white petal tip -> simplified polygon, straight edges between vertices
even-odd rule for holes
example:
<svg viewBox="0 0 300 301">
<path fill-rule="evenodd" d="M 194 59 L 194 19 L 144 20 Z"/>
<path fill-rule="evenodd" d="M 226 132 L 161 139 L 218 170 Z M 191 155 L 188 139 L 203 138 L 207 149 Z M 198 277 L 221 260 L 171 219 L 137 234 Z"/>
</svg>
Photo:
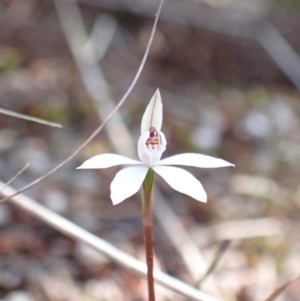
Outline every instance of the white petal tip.
<svg viewBox="0 0 300 301">
<path fill-rule="evenodd" d="M 112 194 L 111 195 L 111 199 L 114 206 L 119 204 L 125 200 L 127 199 L 122 199 Z"/>
<path fill-rule="evenodd" d="M 121 201 L 113 200 L 112 198 L 112 202 L 113 206 L 117 205 L 123 201 Z"/>
<path fill-rule="evenodd" d="M 157 90 L 155 92 L 154 97 L 159 99 L 161 102 L 161 96 L 159 88 L 157 88 Z"/>
<path fill-rule="evenodd" d="M 225 160 L 221 159 L 216 159 L 215 163 L 214 161 L 215 165 L 216 166 L 211 166 L 216 168 L 221 167 L 235 167 L 235 165 Z"/>
<path fill-rule="evenodd" d="M 195 199 L 200 202 L 205 203 L 207 203 L 207 197 L 206 192 L 204 196 L 203 193 L 200 197 L 196 198 Z"/>
<path fill-rule="evenodd" d="M 227 167 L 233 166 L 231 167 L 235 167 L 235 164 L 232 163 L 222 159 L 218 159 L 223 162 L 223 166 L 225 167 L 229 166 Z"/>
<path fill-rule="evenodd" d="M 157 89 L 151 99 L 145 111 L 142 119 L 141 128 L 141 132 L 142 134 L 147 131 L 152 127 L 153 127 L 158 131 L 162 130 L 161 129 L 163 116 L 162 115 L 162 102 L 160 93 L 159 89 Z"/>
<path fill-rule="evenodd" d="M 85 161 L 83 164 L 78 167 L 75 168 L 78 169 L 93 169 L 93 167 L 91 167 L 88 163 L 87 165 Z"/>
</svg>

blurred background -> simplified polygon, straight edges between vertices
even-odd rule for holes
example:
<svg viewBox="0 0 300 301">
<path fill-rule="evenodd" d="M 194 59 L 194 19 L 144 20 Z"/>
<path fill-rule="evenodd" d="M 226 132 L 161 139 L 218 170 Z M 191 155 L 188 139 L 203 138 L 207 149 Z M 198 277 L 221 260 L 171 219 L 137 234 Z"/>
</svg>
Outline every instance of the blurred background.
<svg viewBox="0 0 300 301">
<path fill-rule="evenodd" d="M 74 170 L 86 159 L 99 153 L 115 152 L 136 158 L 136 147 L 142 114 L 156 88 L 160 88 L 164 106 L 164 123 L 162 128 L 169 144 L 164 156 L 185 152 L 197 152 L 222 158 L 234 163 L 237 167 L 212 170 L 188 169 L 201 181 L 208 195 L 208 204 L 200 203 L 171 189 L 166 183 L 157 178 L 157 196 L 155 200 L 155 241 L 156 263 L 160 269 L 223 300 L 263 300 L 282 284 L 300 275 L 299 215 L 300 211 L 300 94 L 300 0 L 166 0 L 149 57 L 137 85 L 122 108 L 101 133 L 74 159 L 53 175 L 26 192 L 32 198 L 139 259 L 144 259 L 140 197 L 136 195 L 118 206 L 112 206 L 109 196 L 109 185 L 118 169 L 113 168 L 100 171 Z M 147 44 L 158 2 L 147 0 L 0 0 L 0 108 L 62 124 L 63 128 L 50 127 L 0 114 L 0 180 L 6 182 L 26 164 L 31 164 L 11 185 L 17 189 L 37 178 L 69 156 L 99 125 L 126 91 L 136 72 Z M 146 283 L 144 279 L 102 256 L 86 245 L 74 242 L 24 211 L 7 202 L 0 205 L 0 297 L 7 301 L 61 300 L 84 301 L 146 300 Z M 295 281 L 277 300 L 300 300 L 300 282 Z M 187 299 L 159 286 L 157 292 L 157 300 L 183 300 Z M 201 283 L 203 277 L 221 247 L 222 256 L 215 270 Z"/>
</svg>

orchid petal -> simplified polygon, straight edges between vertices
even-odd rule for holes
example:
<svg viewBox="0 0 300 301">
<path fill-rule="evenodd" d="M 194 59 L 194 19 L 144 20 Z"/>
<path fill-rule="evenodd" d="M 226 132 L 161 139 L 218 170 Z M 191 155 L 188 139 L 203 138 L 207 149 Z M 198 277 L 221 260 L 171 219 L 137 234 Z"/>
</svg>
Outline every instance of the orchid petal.
<svg viewBox="0 0 300 301">
<path fill-rule="evenodd" d="M 232 164 L 222 159 L 216 158 L 209 156 L 200 154 L 190 153 L 184 153 L 186 154 L 181 154 L 172 156 L 168 158 L 162 160 L 157 163 L 157 165 L 180 165 L 197 167 L 204 168 L 214 168 L 230 166 L 234 166 L 234 164 Z"/>
<path fill-rule="evenodd" d="M 155 93 L 151 99 L 144 113 L 141 124 L 141 134 L 142 134 L 147 131 L 152 127 L 153 127 L 159 132 L 160 132 L 162 124 L 163 117 L 161 96 L 158 88 Z"/>
<path fill-rule="evenodd" d="M 172 188 L 197 200 L 203 202 L 207 202 L 207 196 L 202 185 L 192 174 L 185 170 L 177 167 L 163 166 L 159 166 L 157 165 L 152 167 L 154 171 L 162 177 Z"/>
<path fill-rule="evenodd" d="M 142 162 L 135 160 L 120 155 L 114 154 L 101 154 L 93 157 L 85 161 L 81 166 L 77 167 L 77 169 L 99 169 L 106 168 L 114 166 L 130 164 L 132 165 L 133 164 L 138 165 Z"/>
<path fill-rule="evenodd" d="M 139 166 L 134 166 L 125 168 L 118 172 L 112 182 L 110 186 L 111 192 L 111 198 L 114 206 L 115 205 L 120 203 L 137 192 L 141 186 L 144 180 L 146 175 L 149 168 L 145 166 L 141 165 Z"/>
<path fill-rule="evenodd" d="M 157 148 L 153 149 L 147 147 L 146 142 L 149 137 L 149 131 L 143 133 L 140 137 L 138 141 L 138 155 L 143 164 L 149 167 L 158 163 L 161 157 L 163 152 L 165 151 L 167 142 L 166 141 L 164 134 L 161 132 L 159 133 L 160 137 L 160 144 Z"/>
</svg>

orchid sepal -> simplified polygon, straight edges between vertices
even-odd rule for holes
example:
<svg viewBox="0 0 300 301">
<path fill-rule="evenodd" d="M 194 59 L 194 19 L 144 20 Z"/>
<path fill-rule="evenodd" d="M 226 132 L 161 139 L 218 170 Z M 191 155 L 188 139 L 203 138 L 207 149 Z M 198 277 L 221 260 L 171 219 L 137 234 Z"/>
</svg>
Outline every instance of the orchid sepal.
<svg viewBox="0 0 300 301">
<path fill-rule="evenodd" d="M 203 187 L 200 182 L 193 175 L 187 171 L 181 168 L 176 167 L 156 165 L 157 166 L 153 166 L 153 170 L 163 178 L 172 188 L 197 200 L 203 202 L 207 202 L 207 196 L 205 191 Z"/>
<path fill-rule="evenodd" d="M 155 128 L 159 133 L 161 130 L 163 118 L 163 109 L 161 97 L 159 89 L 157 89 L 150 101 L 143 115 L 141 125 L 141 135 L 145 132 L 150 130 L 151 127 Z"/>
<path fill-rule="evenodd" d="M 108 168 L 113 166 L 124 165 L 139 165 L 143 164 L 139 161 L 131 159 L 121 155 L 108 153 L 109 154 L 103 154 L 97 155 L 87 160 L 80 166 L 75 169 L 103 169 Z"/>
<path fill-rule="evenodd" d="M 161 165 L 179 165 L 196 167 L 203 168 L 215 168 L 233 166 L 235 165 L 231 163 L 222 159 L 217 158 L 201 154 L 191 153 L 183 153 L 185 154 L 181 154 L 175 155 L 161 160 L 156 164 Z"/>
<path fill-rule="evenodd" d="M 149 168 L 142 165 L 127 167 L 119 171 L 114 178 L 110 186 L 111 192 L 111 198 L 114 206 L 115 205 L 120 203 L 134 194 L 139 190 L 145 178 Z"/>
</svg>

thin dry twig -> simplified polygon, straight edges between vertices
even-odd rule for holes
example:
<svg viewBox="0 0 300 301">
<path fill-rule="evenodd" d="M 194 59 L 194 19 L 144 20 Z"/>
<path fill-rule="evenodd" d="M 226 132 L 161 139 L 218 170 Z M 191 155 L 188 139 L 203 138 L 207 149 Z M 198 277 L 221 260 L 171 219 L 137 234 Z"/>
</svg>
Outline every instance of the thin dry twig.
<svg viewBox="0 0 300 301">
<path fill-rule="evenodd" d="M 42 119 L 19 113 L 9 110 L 1 108 L 0 109 L 0 113 L 6 115 L 29 121 L 35 122 L 49 126 L 54 127 L 62 128 L 62 125 L 58 123 L 52 122 Z"/>
<path fill-rule="evenodd" d="M 280 287 L 274 292 L 266 299 L 263 301 L 273 301 L 291 284 L 300 279 L 300 277 L 297 277 L 297 278 L 288 282 Z"/>
<path fill-rule="evenodd" d="M 83 82 L 88 93 L 93 102 L 96 111 L 102 123 L 105 120 L 107 115 L 113 110 L 116 105 L 116 103 L 113 98 L 109 86 L 101 69 L 98 65 L 98 61 L 99 57 L 97 57 L 93 40 L 88 38 L 80 11 L 76 2 L 75 1 L 63 2 L 59 0 L 54 1 L 56 7 L 61 25 Z M 124 155 L 132 156 L 133 150 L 130 144 L 130 133 L 126 127 L 122 126 L 123 122 L 122 115 L 117 111 L 105 128 L 107 134 L 114 147 L 118 150 L 122 149 Z M 111 37 L 103 36 L 102 40 L 96 41 L 106 48 L 105 45 L 111 41 Z M 100 31 L 98 21 L 98 35 Z M 106 25 L 105 31 L 109 32 Z"/>
<path fill-rule="evenodd" d="M 199 28 L 210 30 L 214 32 L 226 34 L 236 37 L 249 38 L 253 38 L 255 30 L 256 30 L 257 22 L 262 20 L 264 12 L 260 9 L 256 9 L 253 12 L 239 7 L 238 8 L 232 7 L 229 9 L 215 9 L 207 5 L 201 5 L 199 2 L 187 1 L 170 0 L 166 4 L 166 8 L 161 16 L 162 20 Z M 144 17 L 149 18 L 155 10 L 155 1 L 148 1 L 130 0 L 126 1 L 114 0 L 78 0 L 79 4 L 88 5 L 114 11 L 120 11 Z M 60 0 L 68 2 L 72 0 Z"/>
<path fill-rule="evenodd" d="M 118 249 L 104 240 L 94 235 L 54 212 L 38 203 L 29 197 L 19 193 L 9 186 L 0 192 L 1 195 L 8 197 L 12 195 L 10 202 L 14 204 L 33 215 L 60 232 L 69 237 L 78 241 L 84 242 L 97 250 L 101 252 L 109 258 L 123 266 L 133 271 L 146 275 L 147 268 L 145 264 L 128 254 Z M 154 269 L 154 277 L 157 282 L 172 290 L 189 298 L 192 298 L 196 300 L 207 301 L 218 301 L 217 299 L 203 292 L 192 287 L 187 284 L 160 271 Z M 0 191 L 6 183 L 0 182 Z"/>
<path fill-rule="evenodd" d="M 30 164 L 28 162 L 24 167 L 15 174 L 4 186 L 0 191 L 4 189 L 9 185 L 21 174 L 28 168 Z"/>
<path fill-rule="evenodd" d="M 30 183 L 14 193 L 13 195 L 5 197 L 4 199 L 0 200 L 0 203 L 5 201 L 14 196 L 30 188 L 39 183 L 46 178 L 61 168 L 71 160 L 89 143 L 101 132 L 104 127 L 110 120 L 123 104 L 133 89 L 142 71 L 149 53 L 156 30 L 157 24 L 162 7 L 164 0 L 161 0 L 159 6 L 152 29 L 151 33 L 145 52 L 140 65 L 134 78 L 131 84 L 118 104 L 110 114 L 106 118 L 98 128 L 89 136 L 87 140 L 76 149 L 72 154 L 59 164 L 48 172 L 42 176 Z"/>
<path fill-rule="evenodd" d="M 212 262 L 207 271 L 204 275 L 200 280 L 197 285 L 197 287 L 201 288 L 204 282 L 213 272 L 216 268 L 222 257 L 230 245 L 231 241 L 229 240 L 224 240 L 219 247 L 217 252 Z"/>
</svg>

